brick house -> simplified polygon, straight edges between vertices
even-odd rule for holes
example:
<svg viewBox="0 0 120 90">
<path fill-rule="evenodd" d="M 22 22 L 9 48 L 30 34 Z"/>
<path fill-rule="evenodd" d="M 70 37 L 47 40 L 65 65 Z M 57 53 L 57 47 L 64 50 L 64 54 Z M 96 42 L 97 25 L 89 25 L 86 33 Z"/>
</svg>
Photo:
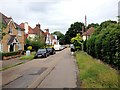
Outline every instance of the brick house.
<svg viewBox="0 0 120 90">
<path fill-rule="evenodd" d="M 24 50 L 24 29 L 21 29 L 19 25 L 13 21 L 14 20 L 10 17 L 5 16 L 4 14 L 0 13 L 0 17 L 1 23 L 5 25 L 6 26 L 2 31 L 6 33 L 6 35 L 2 37 L 4 38 L 0 40 L 0 52 L 11 52 L 20 50 Z"/>
<path fill-rule="evenodd" d="M 32 30 L 37 34 L 35 35 L 39 36 L 43 43 L 44 41 L 45 43 L 45 34 L 41 29 L 41 25 L 40 24 L 36 24 L 36 27 Z"/>
<path fill-rule="evenodd" d="M 25 23 L 21 23 L 20 26 L 21 28 L 25 29 L 25 41 L 28 37 L 28 39 L 32 39 L 36 37 L 37 36 L 39 36 L 42 41 L 45 42 L 45 35 L 43 31 L 41 30 L 40 25 L 41 24 L 36 24 L 36 27 L 35 28 L 31 28 L 26 21 Z"/>
</svg>

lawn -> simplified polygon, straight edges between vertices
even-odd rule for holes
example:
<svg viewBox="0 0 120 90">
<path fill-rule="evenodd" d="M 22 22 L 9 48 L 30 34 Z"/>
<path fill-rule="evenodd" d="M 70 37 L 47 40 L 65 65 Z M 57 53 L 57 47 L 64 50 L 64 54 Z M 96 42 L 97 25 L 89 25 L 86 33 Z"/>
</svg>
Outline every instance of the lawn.
<svg viewBox="0 0 120 90">
<path fill-rule="evenodd" d="M 81 51 L 82 52 L 77 52 L 76 51 L 75 56 L 77 60 L 77 62 L 79 69 L 79 78 L 80 82 L 82 82 L 80 86 L 82 87 L 80 88 L 113 88 L 115 89 L 116 88 L 117 90 L 119 85 L 118 84 L 119 80 L 118 79 L 119 75 L 117 70 L 115 70 L 109 66 L 101 62 L 100 60 L 94 59 L 86 53 Z"/>
<path fill-rule="evenodd" d="M 21 57 L 20 56 L 20 60 L 30 60 L 34 59 L 35 52 L 32 52 L 31 55 L 25 56 L 27 55 L 25 55 Z"/>
</svg>

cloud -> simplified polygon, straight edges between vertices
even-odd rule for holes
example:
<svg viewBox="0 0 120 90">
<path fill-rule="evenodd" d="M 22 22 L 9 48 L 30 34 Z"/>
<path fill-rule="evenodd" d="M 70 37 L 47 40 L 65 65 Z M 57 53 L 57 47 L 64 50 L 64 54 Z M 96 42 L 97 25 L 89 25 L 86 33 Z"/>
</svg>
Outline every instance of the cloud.
<svg viewBox="0 0 120 90">
<path fill-rule="evenodd" d="M 64 33 L 65 33 L 70 26 L 70 24 L 71 24 L 77 21 L 82 22 L 84 22 L 84 16 L 87 15 L 87 22 L 90 23 L 99 23 L 108 19 L 117 20 L 118 10 L 118 1 L 120 0 L 1 0 L 0 7 L 0 11 L 6 15 L 8 16 L 12 16 L 15 22 L 16 22 L 19 24 L 22 22 L 28 22 L 31 27 L 35 27 L 36 24 L 39 23 L 41 24 L 42 29 L 49 28 L 52 33 L 55 30 L 59 30 Z"/>
</svg>

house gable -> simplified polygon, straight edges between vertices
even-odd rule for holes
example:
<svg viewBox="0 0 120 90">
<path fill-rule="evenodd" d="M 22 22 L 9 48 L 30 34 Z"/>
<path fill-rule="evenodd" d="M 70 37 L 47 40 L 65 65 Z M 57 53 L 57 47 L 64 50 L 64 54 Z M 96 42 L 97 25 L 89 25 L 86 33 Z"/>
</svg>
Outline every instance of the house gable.
<svg viewBox="0 0 120 90">
<path fill-rule="evenodd" d="M 15 29 L 16 27 L 16 26 L 12 18 L 11 18 L 9 22 L 8 23 L 9 26 L 11 22 L 12 23 Z"/>
</svg>

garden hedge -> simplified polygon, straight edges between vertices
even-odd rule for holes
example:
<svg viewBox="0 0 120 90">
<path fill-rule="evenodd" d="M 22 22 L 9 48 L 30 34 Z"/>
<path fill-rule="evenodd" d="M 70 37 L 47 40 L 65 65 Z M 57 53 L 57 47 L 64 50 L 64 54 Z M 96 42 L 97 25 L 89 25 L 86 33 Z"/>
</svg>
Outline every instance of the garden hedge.
<svg viewBox="0 0 120 90">
<path fill-rule="evenodd" d="M 91 38 L 88 39 L 85 46 L 86 46 L 86 50 L 88 54 L 89 54 L 95 58 L 99 59 L 111 65 L 112 66 L 118 68 L 116 69 L 120 69 L 120 24 L 116 22 L 112 21 L 108 21 L 101 23 L 101 24 L 95 31 L 91 37 Z"/>
</svg>

